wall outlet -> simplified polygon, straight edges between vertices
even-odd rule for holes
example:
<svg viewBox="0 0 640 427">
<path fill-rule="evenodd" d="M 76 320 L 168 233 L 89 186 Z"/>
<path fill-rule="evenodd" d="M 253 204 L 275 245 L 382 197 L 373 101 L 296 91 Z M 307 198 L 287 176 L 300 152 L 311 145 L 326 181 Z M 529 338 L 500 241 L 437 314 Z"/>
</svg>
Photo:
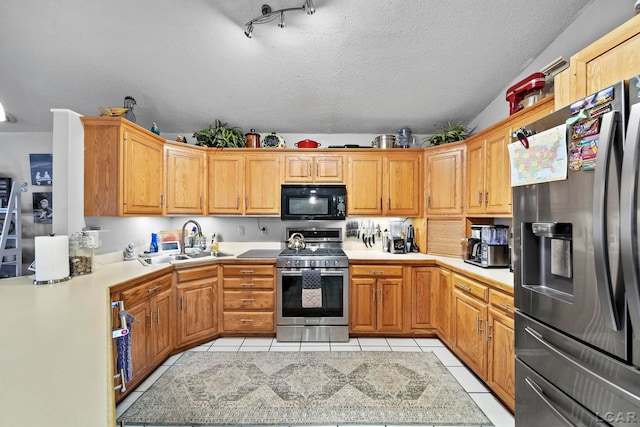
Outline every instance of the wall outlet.
<svg viewBox="0 0 640 427">
<path fill-rule="evenodd" d="M 243 226 L 238 226 L 238 236 L 244 236 L 245 234 L 245 227 Z"/>
</svg>

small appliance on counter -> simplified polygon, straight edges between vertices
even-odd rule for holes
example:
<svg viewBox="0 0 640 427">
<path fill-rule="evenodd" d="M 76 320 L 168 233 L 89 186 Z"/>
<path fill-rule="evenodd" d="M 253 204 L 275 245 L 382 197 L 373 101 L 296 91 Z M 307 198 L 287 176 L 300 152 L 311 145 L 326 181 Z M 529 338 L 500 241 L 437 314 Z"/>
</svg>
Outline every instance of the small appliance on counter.
<svg viewBox="0 0 640 427">
<path fill-rule="evenodd" d="M 467 251 L 464 261 L 471 264 L 486 268 L 509 267 L 509 247 L 508 242 L 509 230 L 509 226 L 491 225 L 472 225 L 470 238 L 464 239 L 465 247 Z"/>
</svg>

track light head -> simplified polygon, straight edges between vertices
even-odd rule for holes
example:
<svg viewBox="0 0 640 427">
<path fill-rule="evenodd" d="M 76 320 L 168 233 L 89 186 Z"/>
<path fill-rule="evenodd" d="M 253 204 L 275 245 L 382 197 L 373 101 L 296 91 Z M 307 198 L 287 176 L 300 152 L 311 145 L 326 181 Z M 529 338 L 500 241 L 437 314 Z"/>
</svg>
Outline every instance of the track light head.
<svg viewBox="0 0 640 427">
<path fill-rule="evenodd" d="M 281 28 L 285 28 L 286 26 L 285 22 L 284 21 L 284 13 L 282 10 L 280 13 L 280 22 L 278 23 L 278 27 Z"/>
<path fill-rule="evenodd" d="M 253 25 L 252 24 L 248 24 L 246 29 L 244 33 L 247 38 L 252 38 Z"/>
<path fill-rule="evenodd" d="M 312 0 L 306 0 L 305 4 L 304 4 L 303 8 L 306 12 L 309 15 L 313 15 L 315 12 L 315 8 L 314 8 Z"/>
</svg>

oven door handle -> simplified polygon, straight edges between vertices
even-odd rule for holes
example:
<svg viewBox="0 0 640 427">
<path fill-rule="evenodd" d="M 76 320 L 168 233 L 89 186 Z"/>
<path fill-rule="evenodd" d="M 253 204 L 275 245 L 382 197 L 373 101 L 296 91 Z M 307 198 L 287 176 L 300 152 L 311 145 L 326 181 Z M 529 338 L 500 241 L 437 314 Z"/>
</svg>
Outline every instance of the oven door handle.
<svg viewBox="0 0 640 427">
<path fill-rule="evenodd" d="M 325 270 L 321 269 L 321 277 L 344 277 L 346 272 L 333 270 Z M 293 271 L 288 271 L 278 270 L 278 274 L 284 277 L 289 277 L 302 276 L 301 269 Z"/>
</svg>

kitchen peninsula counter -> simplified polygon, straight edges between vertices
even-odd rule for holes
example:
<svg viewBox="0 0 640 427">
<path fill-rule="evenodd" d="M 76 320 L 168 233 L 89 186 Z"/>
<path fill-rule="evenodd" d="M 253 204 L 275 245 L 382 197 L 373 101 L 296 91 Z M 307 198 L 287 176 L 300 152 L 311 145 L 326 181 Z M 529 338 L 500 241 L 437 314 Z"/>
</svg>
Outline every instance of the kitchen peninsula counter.
<svg viewBox="0 0 640 427">
<path fill-rule="evenodd" d="M 26 276 L 0 280 L 0 321 L 3 326 L 0 331 L 0 378 L 3 386 L 0 391 L 0 409 L 3 413 L 3 423 L 7 425 L 78 427 L 113 427 L 115 423 L 113 381 L 107 374 L 112 369 L 110 288 L 135 280 L 145 280 L 168 273 L 181 266 L 169 264 L 146 266 L 135 260 L 98 264 L 94 273 L 51 285 L 32 285 L 33 277 Z M 407 254 L 390 254 L 375 250 L 346 250 L 350 262 L 401 264 L 416 266 L 441 266 L 513 291 L 513 274 L 506 269 L 484 269 L 467 264 L 460 259 L 413 253 Z M 210 260 L 206 263 L 247 262 L 251 260 L 235 258 L 248 248 L 225 248 L 224 252 L 232 252 L 234 256 Z"/>
</svg>

